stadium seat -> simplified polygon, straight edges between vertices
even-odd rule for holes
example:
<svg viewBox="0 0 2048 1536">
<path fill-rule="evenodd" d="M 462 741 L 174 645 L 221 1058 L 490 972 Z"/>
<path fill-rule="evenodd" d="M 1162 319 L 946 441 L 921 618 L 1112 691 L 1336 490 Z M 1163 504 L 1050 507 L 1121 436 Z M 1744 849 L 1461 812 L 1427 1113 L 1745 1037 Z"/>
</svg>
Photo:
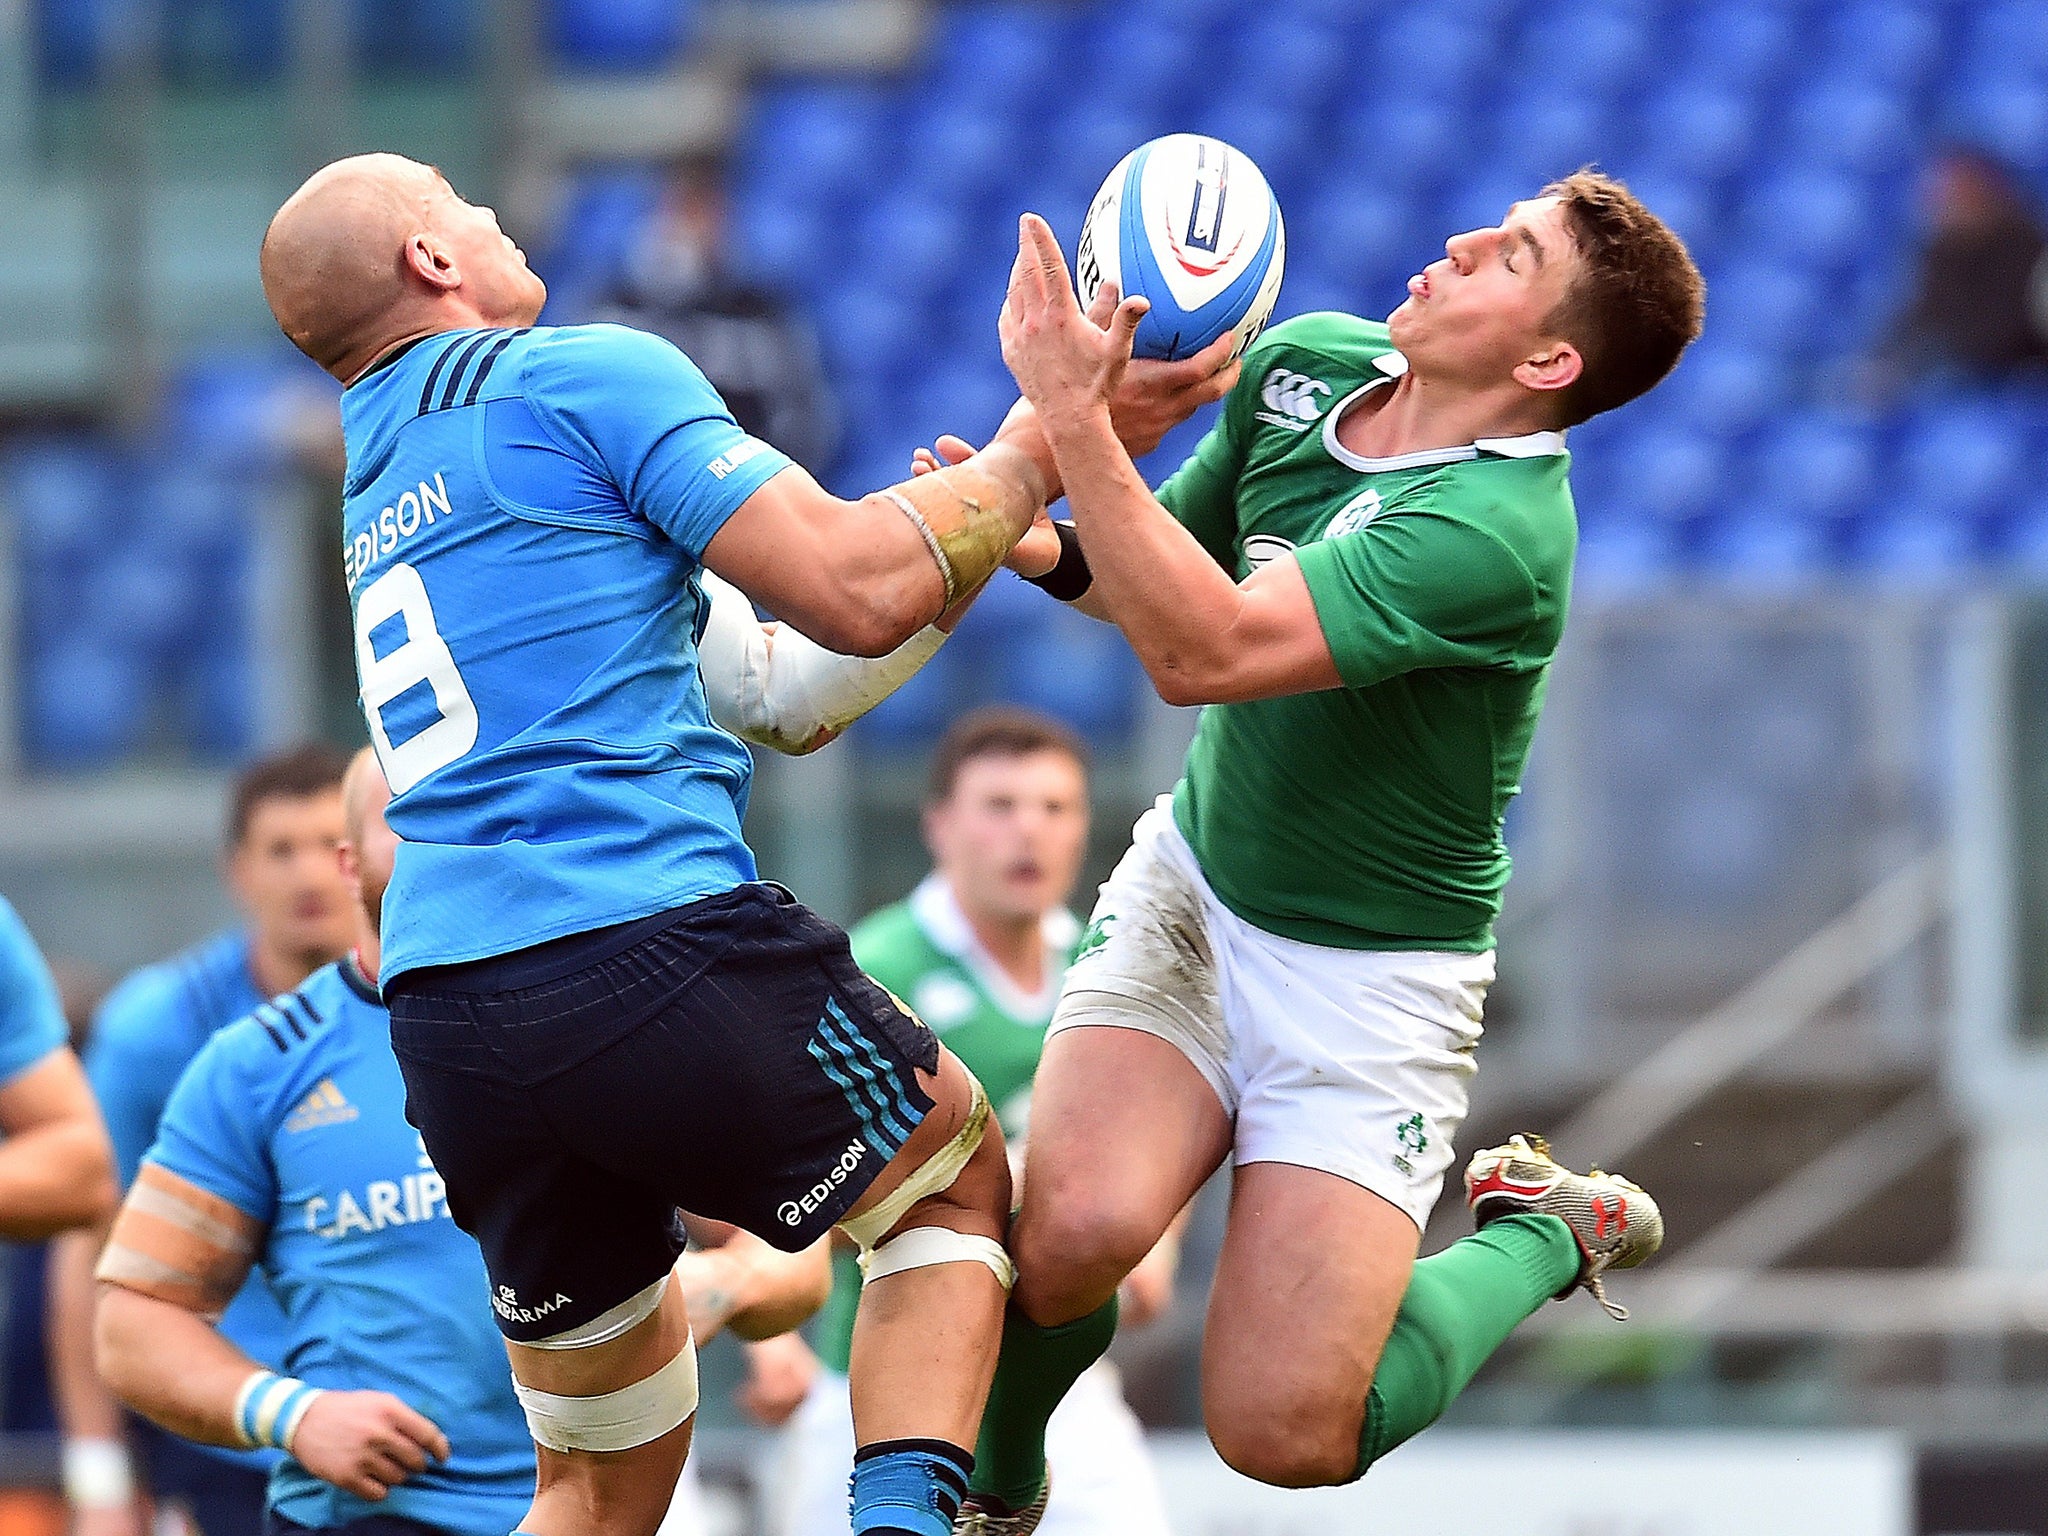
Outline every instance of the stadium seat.
<svg viewBox="0 0 2048 1536">
<path fill-rule="evenodd" d="M 1069 69 L 1069 14 L 1064 8 L 1044 5 L 1033 0 L 972 0 L 943 9 L 929 47 L 935 69 L 956 79 L 974 79 L 977 99 L 992 105 L 1040 101 L 1046 89 Z"/>
<path fill-rule="evenodd" d="M 352 30 L 357 56 L 367 69 L 380 73 L 421 74 L 467 68 L 480 62 L 484 32 L 483 0 L 432 0 L 432 4 L 411 0 L 354 0 Z"/>
<path fill-rule="evenodd" d="M 2037 175 L 2048 171 L 2048 77 L 2015 77 L 2010 75 L 1971 82 L 1967 90 L 1956 93 L 1948 125 L 1954 136 L 1979 144 Z"/>
<path fill-rule="evenodd" d="M 1717 516 L 1704 527 L 1701 549 L 1705 567 L 1727 580 L 1747 587 L 1792 588 L 1809 586 L 1835 563 L 1828 524 L 1797 516 L 1780 506 L 1761 505 Z"/>
<path fill-rule="evenodd" d="M 1599 0 L 1536 7 L 1511 52 L 1513 72 L 1522 80 L 1580 97 L 1606 97 L 1625 89 L 1640 76 L 1646 54 L 1651 46 L 1654 16 L 1650 8 Z"/>
<path fill-rule="evenodd" d="M 1641 104 L 1638 130 L 1641 160 L 1666 174 L 1712 183 L 1748 164 L 1759 133 L 1760 104 L 1738 88 L 1725 84 L 1696 83 L 1669 91 L 1653 90 Z"/>
<path fill-rule="evenodd" d="M 1787 157 L 1820 170 L 1845 172 L 1858 175 L 1897 174 L 1905 168 L 1915 149 L 1911 121 L 1900 113 L 1896 92 L 1874 81 L 1833 79 L 1820 82 L 1798 93 L 1781 127 L 1783 150 Z"/>
<path fill-rule="evenodd" d="M 1114 629 L 1048 600 L 1028 640 L 996 648 L 989 658 L 990 687 L 997 697 L 1054 715 L 1094 742 L 1122 740 L 1129 733 L 1143 676 L 1126 643 Z"/>
<path fill-rule="evenodd" d="M 1729 470 L 1729 459 L 1720 439 L 1691 428 L 1674 426 L 1627 433 L 1604 449 L 1590 449 L 1591 456 L 1601 458 L 1610 481 L 1611 515 L 1680 527 L 1706 514 L 1718 501 Z M 1586 434 L 1583 428 L 1574 438 L 1575 454 L 1580 451 Z"/>
<path fill-rule="evenodd" d="M 133 655 L 116 637 L 76 635 L 42 650 L 33 660 L 26 678 L 23 736 L 24 755 L 36 766 L 55 769 L 77 769 L 103 766 L 131 752 L 138 742 L 145 716 L 146 689 L 143 675 Z"/>
<path fill-rule="evenodd" d="M 1816 280 L 1809 268 L 1775 260 L 1741 263 L 1715 274 L 1710 287 L 1715 336 L 1763 351 L 1792 357 L 1812 351 L 1821 337 L 1820 324 L 1824 308 L 1833 300 L 1827 286 Z"/>
<path fill-rule="evenodd" d="M 1853 539 L 1851 559 L 1864 572 L 1888 585 L 1937 586 L 1950 585 L 1980 567 L 1983 544 L 1978 523 L 1948 507 L 1893 505 L 1886 513 L 1864 520 Z"/>
<path fill-rule="evenodd" d="M 1369 22 L 1362 22 L 1354 44 L 1354 63 L 1376 86 L 1370 98 L 1398 99 L 1403 96 L 1434 101 L 1453 113 L 1466 108 L 1501 46 L 1501 30 L 1474 5 L 1402 7 L 1386 15 L 1374 33 Z M 1389 61 L 1399 61 L 1399 68 L 1388 69 Z"/>
<path fill-rule="evenodd" d="M 1710 0 L 1684 12 L 1669 42 L 1669 56 L 1693 80 L 1718 82 L 1761 95 L 1802 57 L 1800 47 L 1804 16 L 1797 5 L 1760 5 L 1748 0 Z"/>
<path fill-rule="evenodd" d="M 1760 497 L 1809 522 L 1844 525 L 1879 493 L 1881 460 L 1878 435 L 1869 424 L 1846 416 L 1799 413 L 1773 426 L 1743 457 L 1752 467 Z"/>
<path fill-rule="evenodd" d="M 1678 533 L 1671 525 L 1653 519 L 1620 516 L 1583 521 L 1573 586 L 1577 593 L 1611 594 L 1664 586 L 1678 579 L 1685 565 Z"/>
<path fill-rule="evenodd" d="M 1850 73 L 1898 99 L 1900 93 L 1912 90 L 1940 64 L 1946 44 L 1942 7 L 1917 0 L 1858 0 L 1825 8 L 1818 56 L 1829 61 L 1830 66 Z"/>
<path fill-rule="evenodd" d="M 1796 168 L 1762 180 L 1744 201 L 1741 217 L 1743 232 L 1756 248 L 1801 263 L 1830 266 L 1849 260 L 1866 238 L 1874 221 L 1867 189 L 1853 178 Z"/>
<path fill-rule="evenodd" d="M 1597 98 L 1585 93 L 1550 93 L 1502 102 L 1493 124 L 1494 141 L 1485 161 L 1503 176 L 1519 177 L 1531 191 L 1588 163 L 1604 162 L 1621 141 L 1609 111 Z"/>
<path fill-rule="evenodd" d="M 557 61 L 573 70 L 610 71 L 650 71 L 672 64 L 694 33 L 695 0 L 551 0 L 543 12 L 546 38 Z"/>
</svg>

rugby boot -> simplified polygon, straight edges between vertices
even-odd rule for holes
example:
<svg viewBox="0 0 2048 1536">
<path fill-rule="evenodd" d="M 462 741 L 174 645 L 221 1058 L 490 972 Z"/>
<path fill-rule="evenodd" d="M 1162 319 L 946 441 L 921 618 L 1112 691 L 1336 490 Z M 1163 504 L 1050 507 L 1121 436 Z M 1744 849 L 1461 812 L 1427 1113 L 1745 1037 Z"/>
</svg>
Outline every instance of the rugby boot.
<svg viewBox="0 0 2048 1536">
<path fill-rule="evenodd" d="M 1628 1310 L 1607 1298 L 1602 1277 L 1607 1270 L 1638 1266 L 1657 1252 L 1663 1241 L 1663 1220 L 1656 1202 L 1634 1182 L 1596 1168 L 1582 1176 L 1557 1164 L 1541 1136 L 1516 1134 L 1506 1144 L 1475 1153 L 1464 1174 L 1467 1203 L 1479 1227 L 1508 1215 L 1525 1213 L 1557 1216 L 1567 1224 L 1583 1256 L 1578 1276 L 1557 1299 L 1583 1287 L 1616 1320 L 1627 1320 Z"/>
<path fill-rule="evenodd" d="M 1009 1510 L 994 1501 L 970 1492 L 956 1515 L 953 1528 L 954 1536 L 1031 1536 L 1043 1519 L 1049 1498 L 1051 1477 L 1049 1469 L 1035 1499 L 1018 1510 Z"/>
</svg>

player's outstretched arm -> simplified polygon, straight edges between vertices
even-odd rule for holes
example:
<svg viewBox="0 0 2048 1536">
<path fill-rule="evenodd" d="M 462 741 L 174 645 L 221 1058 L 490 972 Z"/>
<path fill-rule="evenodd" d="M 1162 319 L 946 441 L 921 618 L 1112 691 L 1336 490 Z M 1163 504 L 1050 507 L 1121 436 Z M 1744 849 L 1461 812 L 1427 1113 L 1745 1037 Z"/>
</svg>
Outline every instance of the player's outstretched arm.
<svg viewBox="0 0 2048 1536">
<path fill-rule="evenodd" d="M 449 1454 L 447 1441 L 436 1426 L 391 1394 L 371 1391 L 324 1391 L 269 1372 L 221 1336 L 213 1321 L 240 1287 L 263 1235 L 260 1225 L 233 1205 L 154 1164 L 148 1164 L 120 1210 L 101 1263 L 95 1337 L 98 1371 L 119 1398 L 167 1430 L 204 1443 L 235 1447 L 268 1445 L 287 1450 L 316 1476 L 363 1499 L 380 1500 L 396 1485 Z"/>
<path fill-rule="evenodd" d="M 699 578 L 710 608 L 698 648 L 700 675 L 712 718 L 742 739 L 793 756 L 818 750 L 908 681 L 938 652 L 965 602 L 956 604 L 938 624 L 926 626 L 883 658 L 850 657 L 825 649 L 788 624 L 759 622 L 751 602 L 735 587 L 706 569 Z"/>
<path fill-rule="evenodd" d="M 1275 560 L 1238 584 L 1159 503 L 1117 437 L 1108 409 L 1130 358 L 1131 338 L 1145 307 L 1142 298 L 1122 301 L 1105 329 L 1080 312 L 1057 241 L 1041 219 L 1027 213 L 1020 228 L 1020 250 L 1000 323 L 1003 351 L 1054 456 L 1093 579 L 1090 593 L 1127 637 L 1163 699 L 1176 705 L 1229 702 L 1334 688 L 1342 682 L 1301 570 L 1292 560 Z"/>
<path fill-rule="evenodd" d="M 67 1047 L 60 1047 L 0 1087 L 0 1129 L 7 1139 L 0 1146 L 0 1236 L 19 1241 L 34 1241 L 64 1230 L 103 1222 L 111 1213 L 118 1195 L 110 1141 L 79 1061 Z"/>
<path fill-rule="evenodd" d="M 830 495 L 798 466 L 784 468 L 759 487 L 705 545 L 704 564 L 823 647 L 852 656 L 881 657 L 893 652 L 987 579 L 1046 505 L 1046 470 L 1025 448 L 1000 442 L 956 466 L 849 501 Z"/>
</svg>

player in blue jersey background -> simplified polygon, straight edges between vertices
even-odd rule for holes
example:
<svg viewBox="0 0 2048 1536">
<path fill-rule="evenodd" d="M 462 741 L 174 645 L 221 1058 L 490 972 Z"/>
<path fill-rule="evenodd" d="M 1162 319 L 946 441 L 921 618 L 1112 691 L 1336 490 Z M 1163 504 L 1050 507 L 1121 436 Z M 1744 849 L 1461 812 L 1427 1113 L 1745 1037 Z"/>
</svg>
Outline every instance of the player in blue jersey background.
<svg viewBox="0 0 2048 1536">
<path fill-rule="evenodd" d="M 382 817 L 383 784 L 371 760 L 350 775 L 345 857 L 369 907 L 359 909 L 354 951 L 212 1037 L 181 1078 L 100 1264 L 99 1363 L 122 1397 L 172 1431 L 214 1445 L 289 1448 L 269 1482 L 270 1531 L 343 1528 L 373 1513 L 404 1522 L 394 1528 L 499 1536 L 514 1525 L 532 1495 L 533 1457 L 501 1347 L 483 1304 L 488 1289 L 476 1245 L 450 1221 L 443 1186 L 403 1113 L 404 1092 L 374 981 L 379 958 L 371 913 L 389 873 L 392 839 Z M 278 1355 L 253 1358 L 211 1320 L 252 1271 L 263 1275 L 286 1314 Z M 250 1385 L 288 1378 L 312 1384 L 288 1414 L 258 1420 Z"/>
<path fill-rule="evenodd" d="M 104 1219 L 117 1193 L 108 1138 L 79 1063 L 71 1051 L 57 986 L 31 935 L 11 904 L 0 897 L 0 1139 L 0 1238 L 28 1242 Z"/>
<path fill-rule="evenodd" d="M 381 1536 L 420 1532 L 499 1536 L 517 1523 L 534 1492 L 534 1455 L 488 1303 L 488 1283 L 477 1245 L 450 1220 L 443 1186 L 403 1113 L 404 1088 L 374 983 L 380 959 L 375 922 L 396 846 L 382 812 L 389 794 L 375 758 L 366 751 L 350 766 L 343 864 L 360 898 L 353 952 L 214 1036 L 182 1076 L 102 1261 L 99 1335 L 102 1369 L 127 1400 L 180 1434 L 229 1445 L 264 1439 L 286 1450 L 269 1490 L 271 1536 L 352 1529 L 374 1516 Z M 829 1280 L 823 1250 L 788 1259 L 751 1240 L 686 1256 L 681 1277 L 700 1336 L 728 1324 L 751 1334 L 795 1325 L 821 1301 Z M 265 1275 L 288 1317 L 280 1374 L 265 1369 L 221 1334 L 210 1316 L 253 1267 Z"/>
<path fill-rule="evenodd" d="M 353 930 L 350 901 L 334 853 L 342 833 L 340 781 L 346 758 L 332 748 L 306 745 L 257 762 L 238 777 L 230 799 L 223 873 L 247 923 L 128 976 L 101 1005 L 86 1050 L 86 1068 L 109 1125 L 122 1185 L 132 1182 L 178 1076 L 214 1033 L 344 952 Z M 99 1234 L 76 1233 L 59 1240 L 52 1251 L 49 1319 L 54 1382 L 68 1461 L 87 1474 L 67 1480 L 82 1536 L 140 1536 L 123 1455 L 123 1418 L 92 1366 L 90 1322 Z M 252 1536 L 261 1521 L 263 1488 L 275 1456 L 194 1448 L 142 1425 L 136 1439 L 156 1497 L 184 1503 L 206 1536 Z M 223 1325 L 242 1347 L 260 1359 L 276 1358 L 285 1322 L 259 1276 L 231 1303 Z"/>
<path fill-rule="evenodd" d="M 870 657 L 893 651 L 978 587 L 1040 517 L 1051 467 L 1002 439 L 967 461 L 852 502 L 832 497 L 775 449 L 743 433 L 690 360 L 660 339 L 619 327 L 536 328 L 545 290 L 487 209 L 466 204 L 430 166 L 367 155 L 316 172 L 272 220 L 260 258 L 266 296 L 286 335 L 345 385 L 344 557 L 365 717 L 394 791 L 390 817 L 402 840 L 384 914 L 385 992 L 412 1108 L 460 1221 L 480 1239 L 540 1460 L 539 1494 L 522 1527 L 536 1536 L 653 1531 L 687 1450 L 696 1381 L 683 1302 L 668 1280 L 675 1204 L 797 1250 L 840 1224 L 867 1254 L 867 1287 L 853 1346 L 854 1530 L 944 1536 L 964 1485 L 1008 1286 L 1008 1173 L 981 1089 L 933 1036 L 853 967 L 843 934 L 758 877 L 740 831 L 752 763 L 740 743 L 711 722 L 697 668 L 707 567 L 825 646 Z M 1159 430 L 1228 385 L 1167 370 L 1152 375 Z"/>
</svg>

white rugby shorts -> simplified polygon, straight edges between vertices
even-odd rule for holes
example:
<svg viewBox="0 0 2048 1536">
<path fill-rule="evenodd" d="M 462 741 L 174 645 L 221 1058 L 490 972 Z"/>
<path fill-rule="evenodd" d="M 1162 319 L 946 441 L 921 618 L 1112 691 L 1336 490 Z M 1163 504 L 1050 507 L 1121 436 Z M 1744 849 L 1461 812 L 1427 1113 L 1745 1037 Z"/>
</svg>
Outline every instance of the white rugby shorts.
<svg viewBox="0 0 2048 1536">
<path fill-rule="evenodd" d="M 1105 1025 L 1148 1032 L 1176 1046 L 1205 1077 L 1235 1124 L 1234 1162 L 1283 1162 L 1332 1173 L 1383 1197 L 1423 1227 L 1440 1192 L 1466 1110 L 1484 999 L 1495 974 L 1493 953 L 1350 950 L 1314 945 L 1271 934 L 1243 920 L 1218 901 L 1173 820 L 1169 797 L 1163 797 L 1136 822 L 1132 846 L 1100 890 L 1083 953 L 1067 973 L 1051 1030 Z"/>
</svg>

